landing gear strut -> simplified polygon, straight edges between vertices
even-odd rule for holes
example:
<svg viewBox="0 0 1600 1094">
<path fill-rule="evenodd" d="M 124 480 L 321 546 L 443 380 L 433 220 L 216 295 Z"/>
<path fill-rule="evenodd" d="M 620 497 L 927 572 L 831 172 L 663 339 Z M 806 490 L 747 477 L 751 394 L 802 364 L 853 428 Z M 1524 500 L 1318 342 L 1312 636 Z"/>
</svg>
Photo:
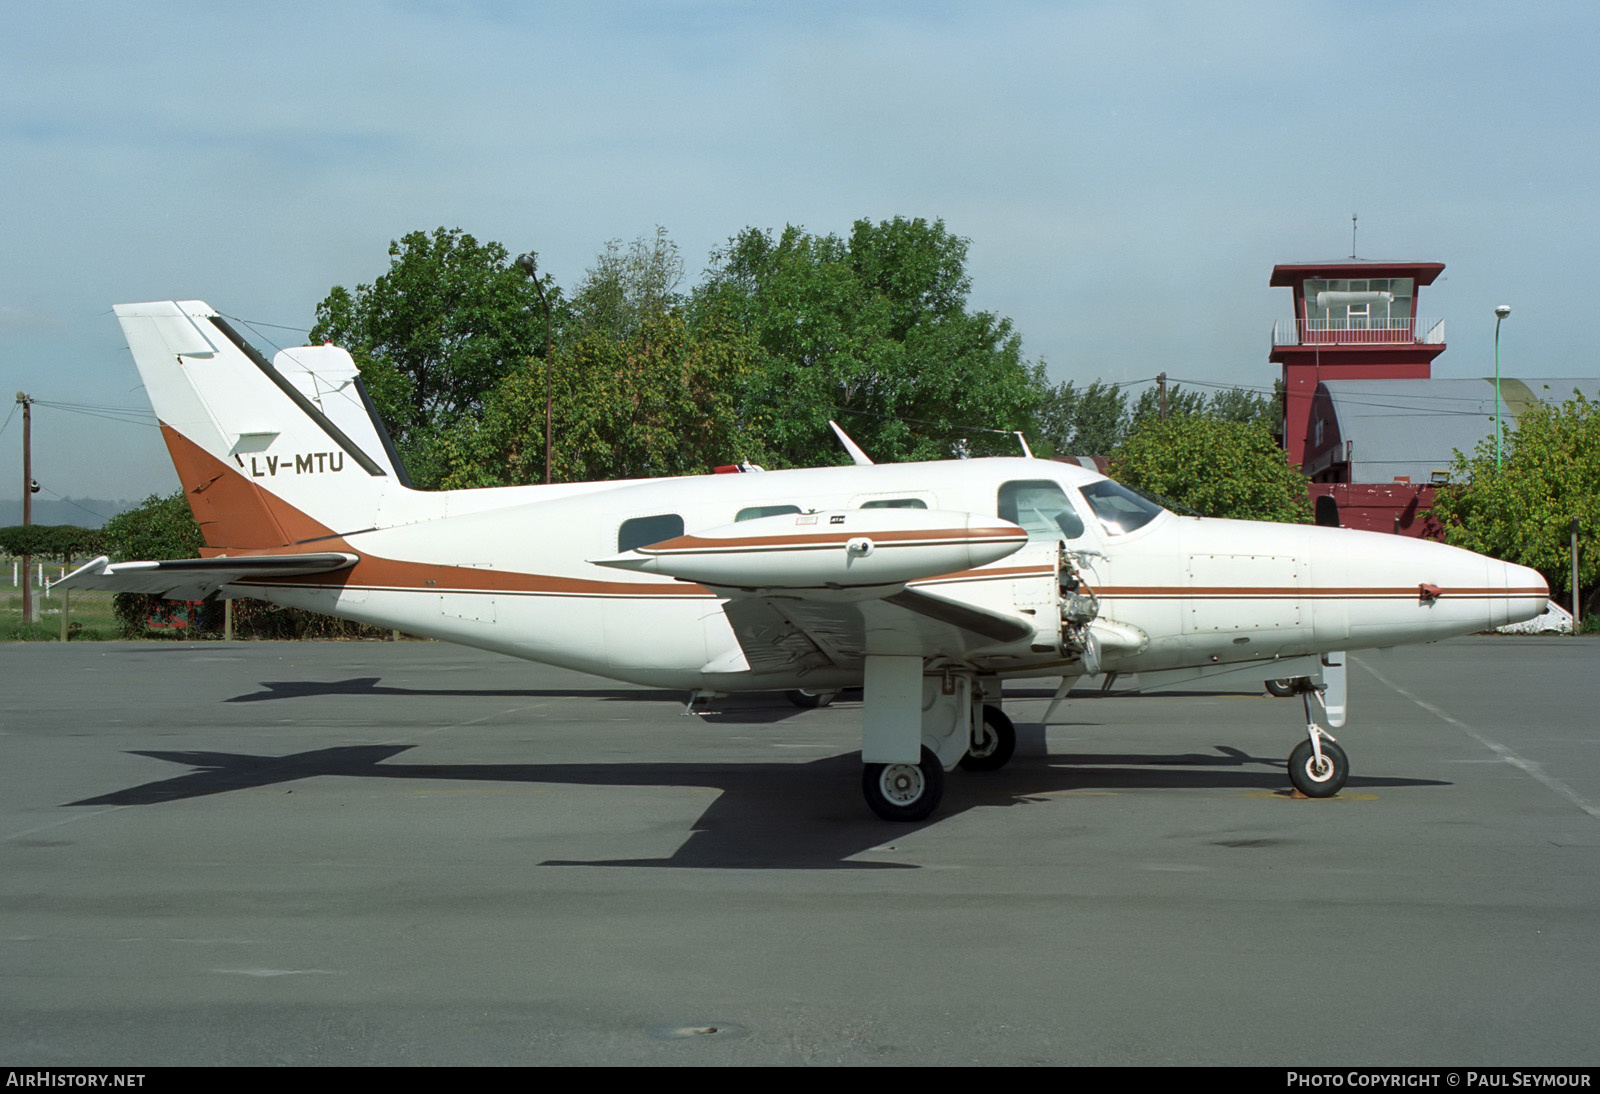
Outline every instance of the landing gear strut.
<svg viewBox="0 0 1600 1094">
<path fill-rule="evenodd" d="M 1317 724 L 1312 712 L 1312 695 L 1317 694 L 1320 701 L 1324 701 L 1320 693 L 1310 688 L 1302 694 L 1307 720 L 1307 738 L 1298 743 L 1289 755 L 1287 766 L 1289 778 L 1295 789 L 1307 797 L 1316 798 L 1332 797 L 1345 785 L 1349 774 L 1348 760 L 1344 751 L 1334 738 Z M 1340 710 L 1342 724 L 1342 700 Z"/>
</svg>

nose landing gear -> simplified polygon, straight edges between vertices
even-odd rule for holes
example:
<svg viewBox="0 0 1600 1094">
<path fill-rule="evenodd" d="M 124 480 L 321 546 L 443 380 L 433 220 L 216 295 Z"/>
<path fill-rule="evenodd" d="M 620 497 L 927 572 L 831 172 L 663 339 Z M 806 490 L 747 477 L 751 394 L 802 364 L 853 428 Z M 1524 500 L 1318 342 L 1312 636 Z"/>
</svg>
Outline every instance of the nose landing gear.
<svg viewBox="0 0 1600 1094">
<path fill-rule="evenodd" d="M 1345 785 L 1349 774 L 1348 758 L 1333 736 L 1319 726 L 1313 713 L 1312 700 L 1314 696 L 1333 725 L 1343 725 L 1346 695 L 1343 654 L 1331 654 L 1322 660 L 1321 681 L 1308 681 L 1302 692 L 1307 724 L 1307 738 L 1296 745 L 1288 757 L 1287 770 L 1291 783 L 1298 792 L 1310 798 L 1331 798 Z"/>
<path fill-rule="evenodd" d="M 1290 754 L 1287 765 L 1289 778 L 1295 789 L 1307 797 L 1324 798 L 1334 796 L 1345 784 L 1349 773 L 1348 758 L 1339 744 L 1316 728 L 1312 727 L 1316 732 L 1314 736 L 1297 744 Z"/>
</svg>

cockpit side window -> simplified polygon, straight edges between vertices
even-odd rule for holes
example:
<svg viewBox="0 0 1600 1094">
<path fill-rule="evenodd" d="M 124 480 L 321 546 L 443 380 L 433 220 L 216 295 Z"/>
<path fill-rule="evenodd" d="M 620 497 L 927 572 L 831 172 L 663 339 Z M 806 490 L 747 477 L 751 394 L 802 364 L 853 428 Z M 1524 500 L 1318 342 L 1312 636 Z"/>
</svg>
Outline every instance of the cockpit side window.
<svg viewBox="0 0 1600 1094">
<path fill-rule="evenodd" d="M 1107 532 L 1113 534 L 1124 534 L 1141 527 L 1153 520 L 1164 511 L 1160 506 L 1113 480 L 1102 480 L 1082 487 L 1081 492 Z"/>
<path fill-rule="evenodd" d="M 1084 525 L 1061 486 L 1052 480 L 1018 480 L 1004 483 L 999 487 L 997 513 L 1003 519 L 1018 524 L 1028 533 L 1030 540 L 1075 540 L 1084 533 Z"/>
<path fill-rule="evenodd" d="M 663 514 L 626 520 L 619 527 L 617 549 L 619 553 L 684 535 L 685 527 L 683 518 L 677 514 Z"/>
<path fill-rule="evenodd" d="M 858 508 L 864 509 L 895 508 L 928 509 L 927 504 L 924 500 L 914 497 L 901 498 L 876 499 L 863 502 Z"/>
</svg>

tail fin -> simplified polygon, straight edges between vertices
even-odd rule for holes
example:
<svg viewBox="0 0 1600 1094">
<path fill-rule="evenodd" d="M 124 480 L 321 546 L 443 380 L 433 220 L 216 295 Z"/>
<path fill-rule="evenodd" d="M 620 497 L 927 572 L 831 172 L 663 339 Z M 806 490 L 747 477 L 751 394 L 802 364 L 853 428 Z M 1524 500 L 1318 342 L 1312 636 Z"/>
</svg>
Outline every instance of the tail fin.
<svg viewBox="0 0 1600 1094">
<path fill-rule="evenodd" d="M 119 305 L 114 308 L 140 372 L 186 496 L 211 553 L 267 550 L 298 546 L 373 527 L 386 494 L 405 486 L 402 468 L 362 391 L 348 354 L 329 346 L 280 352 L 281 372 L 245 341 L 215 311 L 200 301 Z"/>
</svg>

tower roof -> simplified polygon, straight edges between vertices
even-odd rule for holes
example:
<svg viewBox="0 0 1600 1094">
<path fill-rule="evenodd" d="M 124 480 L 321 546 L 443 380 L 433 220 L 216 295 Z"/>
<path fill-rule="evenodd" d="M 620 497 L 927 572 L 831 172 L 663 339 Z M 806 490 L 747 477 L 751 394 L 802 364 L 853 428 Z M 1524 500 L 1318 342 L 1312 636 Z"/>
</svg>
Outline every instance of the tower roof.
<svg viewBox="0 0 1600 1094">
<path fill-rule="evenodd" d="M 1413 278 L 1418 286 L 1430 285 L 1444 269 L 1444 263 L 1342 258 L 1330 261 L 1280 264 L 1274 266 L 1269 283 L 1272 287 L 1293 286 L 1308 278 L 1324 277 L 1334 279 L 1384 277 Z"/>
</svg>

